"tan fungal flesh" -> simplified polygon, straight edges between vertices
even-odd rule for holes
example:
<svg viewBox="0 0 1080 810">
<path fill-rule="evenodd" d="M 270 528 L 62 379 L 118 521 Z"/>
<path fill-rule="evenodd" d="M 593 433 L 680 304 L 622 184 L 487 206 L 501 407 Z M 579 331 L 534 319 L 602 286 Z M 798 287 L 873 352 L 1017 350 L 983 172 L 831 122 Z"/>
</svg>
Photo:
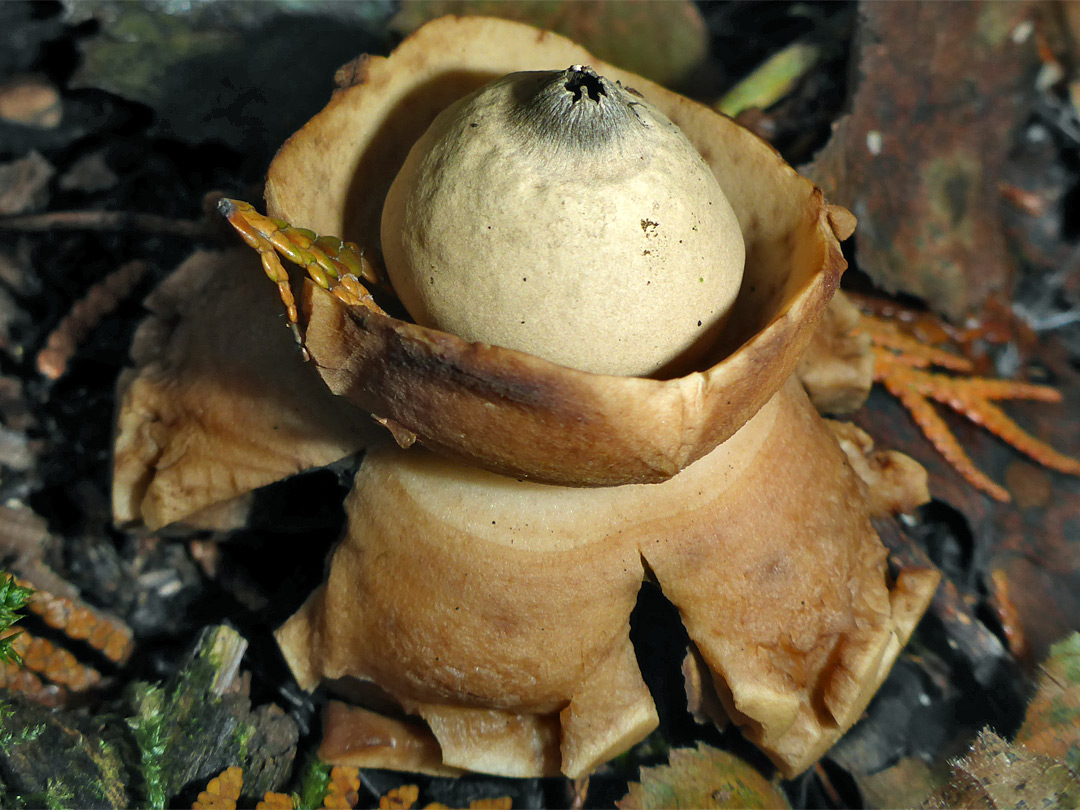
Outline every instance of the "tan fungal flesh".
<svg viewBox="0 0 1080 810">
<path fill-rule="evenodd" d="M 524 72 L 504 77 L 446 108 L 413 147 L 387 195 L 381 226 L 384 261 L 395 291 L 416 322 L 466 339 L 517 349 L 585 372 L 642 376 L 688 370 L 715 341 L 743 277 L 744 247 L 737 219 L 710 168 L 679 129 L 649 103 L 588 70 L 588 88 L 571 84 L 587 67 L 564 71 Z"/>
<path fill-rule="evenodd" d="M 445 765 L 519 776 L 562 772 L 578 777 L 640 739 L 657 723 L 629 643 L 629 619 L 647 562 L 709 665 L 730 713 L 787 773 L 797 773 L 822 754 L 856 718 L 884 676 L 932 594 L 937 575 L 905 574 L 904 589 L 889 591 L 884 552 L 869 523 L 865 489 L 794 380 L 735 436 L 704 459 L 663 484 L 591 489 L 553 487 L 497 476 L 417 450 L 383 449 L 367 456 L 348 502 L 349 533 L 333 557 L 329 580 L 277 634 L 300 685 L 311 688 L 321 679 L 349 677 L 376 682 L 408 713 L 424 717 L 442 748 Z"/>
</svg>

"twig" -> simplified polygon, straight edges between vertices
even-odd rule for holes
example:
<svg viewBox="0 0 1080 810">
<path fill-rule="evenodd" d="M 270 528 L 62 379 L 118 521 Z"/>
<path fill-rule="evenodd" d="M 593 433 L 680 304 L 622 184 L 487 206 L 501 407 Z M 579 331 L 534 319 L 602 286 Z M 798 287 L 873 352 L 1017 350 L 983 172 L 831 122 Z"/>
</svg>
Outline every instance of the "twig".
<svg viewBox="0 0 1080 810">
<path fill-rule="evenodd" d="M 137 260 L 123 265 L 89 290 L 85 297 L 76 303 L 48 337 L 45 347 L 37 354 L 36 363 L 39 373 L 51 380 L 57 380 L 66 373 L 68 365 L 79 345 L 102 320 L 117 308 L 134 289 L 146 274 L 148 267 L 145 262 Z"/>
<path fill-rule="evenodd" d="M 152 214 L 126 211 L 92 211 L 60 211 L 41 214 L 0 217 L 0 231 L 46 232 L 56 230 L 85 230 L 98 231 L 135 230 L 155 234 L 174 235 L 190 239 L 213 238 L 219 233 L 212 224 L 206 221 L 178 219 Z"/>
</svg>

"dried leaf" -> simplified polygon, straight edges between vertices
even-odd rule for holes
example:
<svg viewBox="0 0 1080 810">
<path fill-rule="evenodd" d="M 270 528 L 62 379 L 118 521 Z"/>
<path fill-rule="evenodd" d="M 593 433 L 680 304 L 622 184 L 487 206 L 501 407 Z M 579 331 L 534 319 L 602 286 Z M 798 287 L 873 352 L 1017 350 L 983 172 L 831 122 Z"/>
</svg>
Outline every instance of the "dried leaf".
<svg viewBox="0 0 1080 810">
<path fill-rule="evenodd" d="M 695 5 L 687 0 L 646 0 L 630 3 L 620 0 L 592 0 L 568 3 L 557 0 L 520 0 L 510 3 L 499 0 L 428 0 L 404 4 L 390 25 L 404 33 L 410 33 L 429 21 L 448 14 L 498 17 L 525 23 L 561 34 L 582 45 L 599 59 L 609 62 L 665 85 L 675 85 L 686 79 L 706 58 L 708 47 L 705 23 Z"/>
<path fill-rule="evenodd" d="M 0 216 L 15 215 L 43 208 L 47 204 L 49 197 L 49 183 L 56 171 L 45 158 L 36 152 L 32 152 L 26 157 L 0 165 Z"/>
<path fill-rule="evenodd" d="M 700 743 L 696 749 L 672 749 L 668 765 L 641 769 L 641 782 L 629 784 L 629 792 L 617 805 L 620 810 L 655 810 L 676 807 L 711 808 L 789 808 L 789 803 L 775 784 L 767 780 L 748 764 L 731 754 Z"/>
<path fill-rule="evenodd" d="M 714 108 L 726 115 L 735 117 L 745 110 L 754 108 L 765 110 L 789 94 L 807 74 L 821 59 L 821 49 L 814 44 L 797 40 L 771 56 L 740 81 L 717 102 Z"/>
<path fill-rule="evenodd" d="M 1074 633 L 1051 648 L 1049 657 L 1043 664 L 1037 692 L 1029 704 L 1024 723 L 1014 740 L 1034 753 L 1052 757 L 1064 763 L 1076 774 L 1080 774 L 1080 633 Z"/>
<path fill-rule="evenodd" d="M 838 124 L 830 141 L 807 170 L 831 200 L 850 208 L 858 218 L 858 263 L 883 289 L 919 295 L 934 309 L 955 318 L 980 306 L 989 296 L 1009 290 L 1012 270 L 1003 238 L 999 209 L 999 182 L 1014 130 L 1027 115 L 1023 101 L 1030 97 L 1030 70 L 1034 65 L 1034 47 L 1014 34 L 1033 14 L 1034 3 L 922 3 L 918 4 L 862 3 L 857 70 L 860 77 L 851 102 L 852 112 Z"/>
<path fill-rule="evenodd" d="M 953 778 L 949 785 L 934 792 L 922 805 L 927 810 L 942 808 L 1080 808 L 1080 779 L 1062 764 L 1049 758 L 1031 753 L 1020 746 L 1011 745 L 988 729 L 979 734 L 968 755 L 953 762 Z"/>
</svg>

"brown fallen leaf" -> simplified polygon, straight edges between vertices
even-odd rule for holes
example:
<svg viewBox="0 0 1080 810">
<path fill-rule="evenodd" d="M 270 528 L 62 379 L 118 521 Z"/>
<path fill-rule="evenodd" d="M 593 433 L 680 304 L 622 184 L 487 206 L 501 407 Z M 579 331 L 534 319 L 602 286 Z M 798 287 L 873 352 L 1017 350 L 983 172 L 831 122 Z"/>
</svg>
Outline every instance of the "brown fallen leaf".
<svg viewBox="0 0 1080 810">
<path fill-rule="evenodd" d="M 881 288 L 917 295 L 939 312 L 954 318 L 981 306 L 991 295 L 1009 291 L 1013 269 L 1003 239 L 999 208 L 999 182 L 1015 128 L 1024 120 L 1035 58 L 1034 44 L 1021 35 L 1034 12 L 1035 3 L 862 3 L 855 69 L 859 77 L 850 104 L 852 112 L 838 123 L 828 144 L 804 171 L 825 189 L 828 198 L 850 209 L 858 218 L 858 264 Z"/>
<path fill-rule="evenodd" d="M 776 785 L 763 777 L 756 769 L 730 753 L 699 743 L 695 749 L 671 749 L 668 765 L 641 768 L 640 782 L 630 782 L 628 794 L 616 805 L 621 810 L 658 810 L 675 807 L 704 808 L 789 808 L 790 804 Z"/>
</svg>

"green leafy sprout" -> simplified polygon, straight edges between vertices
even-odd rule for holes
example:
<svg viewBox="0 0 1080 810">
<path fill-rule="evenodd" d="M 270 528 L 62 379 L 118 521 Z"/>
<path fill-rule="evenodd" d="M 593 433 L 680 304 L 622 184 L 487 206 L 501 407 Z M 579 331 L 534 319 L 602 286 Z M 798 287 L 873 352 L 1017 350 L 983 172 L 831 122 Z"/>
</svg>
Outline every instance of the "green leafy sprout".
<svg viewBox="0 0 1080 810">
<path fill-rule="evenodd" d="M 31 589 L 19 585 L 13 575 L 5 571 L 0 573 L 0 661 L 21 666 L 21 657 L 13 646 L 13 641 L 22 631 L 13 627 L 23 616 L 22 610 L 29 601 L 33 593 Z"/>
</svg>

